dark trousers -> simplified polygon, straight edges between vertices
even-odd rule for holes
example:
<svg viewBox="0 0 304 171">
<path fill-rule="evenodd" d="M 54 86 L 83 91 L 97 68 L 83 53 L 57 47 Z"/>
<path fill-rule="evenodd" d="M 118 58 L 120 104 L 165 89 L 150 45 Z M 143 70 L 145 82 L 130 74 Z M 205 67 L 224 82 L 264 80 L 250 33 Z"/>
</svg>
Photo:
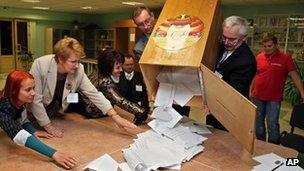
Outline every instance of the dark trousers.
<svg viewBox="0 0 304 171">
<path fill-rule="evenodd" d="M 217 129 L 218 129 L 225 131 L 229 131 L 215 118 L 212 114 L 208 114 L 206 117 L 206 124 L 210 125 Z"/>
<path fill-rule="evenodd" d="M 179 105 L 173 104 L 172 107 L 179 113 L 183 116 L 188 116 L 189 118 L 190 108 L 189 106 L 183 106 L 183 107 Z"/>
</svg>

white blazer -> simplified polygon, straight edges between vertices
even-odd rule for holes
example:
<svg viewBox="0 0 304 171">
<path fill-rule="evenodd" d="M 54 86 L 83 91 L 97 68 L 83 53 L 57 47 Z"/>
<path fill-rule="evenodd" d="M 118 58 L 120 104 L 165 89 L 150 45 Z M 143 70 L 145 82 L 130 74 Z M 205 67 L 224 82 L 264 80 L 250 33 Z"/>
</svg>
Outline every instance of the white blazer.
<svg viewBox="0 0 304 171">
<path fill-rule="evenodd" d="M 45 55 L 35 60 L 31 68 L 30 73 L 34 76 L 35 80 L 35 88 L 36 94 L 34 98 L 34 101 L 30 104 L 28 109 L 32 112 L 40 126 L 44 126 L 50 123 L 50 120 L 46 112 L 45 107 L 49 105 L 53 99 L 57 81 L 57 63 L 55 60 L 54 55 Z M 75 73 L 67 75 L 62 98 L 62 105 L 59 111 L 61 114 L 65 111 L 68 106 L 67 99 L 68 94 L 76 92 L 77 90 L 83 92 L 105 115 L 112 107 L 111 103 L 105 98 L 103 94 L 96 89 L 90 81 L 84 71 L 84 68 L 82 64 L 80 64 L 78 69 Z"/>
</svg>

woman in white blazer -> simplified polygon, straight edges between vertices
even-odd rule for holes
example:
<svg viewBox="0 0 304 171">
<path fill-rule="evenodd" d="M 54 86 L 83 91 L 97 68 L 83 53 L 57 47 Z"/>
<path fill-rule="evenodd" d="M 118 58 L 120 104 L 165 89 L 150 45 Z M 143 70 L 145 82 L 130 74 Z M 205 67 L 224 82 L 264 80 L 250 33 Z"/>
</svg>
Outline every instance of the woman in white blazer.
<svg viewBox="0 0 304 171">
<path fill-rule="evenodd" d="M 85 73 L 83 66 L 80 62 L 81 58 L 85 55 L 82 47 L 78 41 L 69 37 L 65 37 L 56 43 L 54 47 L 54 55 L 45 55 L 35 60 L 31 68 L 30 72 L 35 78 L 35 88 L 36 94 L 34 100 L 30 105 L 29 108 L 39 124 L 41 126 L 49 133 L 57 137 L 63 137 L 63 130 L 53 126 L 49 117 L 57 113 L 64 113 L 70 103 L 78 101 L 78 95 L 75 91 L 79 91 L 83 93 L 104 113 L 113 118 L 119 127 L 125 129 L 131 128 L 136 128 L 136 125 L 120 117 L 113 108 L 110 102 L 106 99 L 102 93 L 98 92 L 96 88 L 92 84 Z"/>
</svg>

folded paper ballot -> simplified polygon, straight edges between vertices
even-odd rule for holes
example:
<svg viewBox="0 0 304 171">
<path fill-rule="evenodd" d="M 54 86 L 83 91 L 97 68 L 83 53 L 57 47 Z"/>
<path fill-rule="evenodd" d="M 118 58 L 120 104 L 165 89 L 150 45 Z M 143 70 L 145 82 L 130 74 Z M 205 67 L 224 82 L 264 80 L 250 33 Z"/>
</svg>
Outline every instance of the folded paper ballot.
<svg viewBox="0 0 304 171">
<path fill-rule="evenodd" d="M 281 171 L 303 171 L 303 169 L 301 167 L 297 166 L 287 166 L 286 163 L 286 159 L 279 156 L 273 153 L 269 153 L 269 154 L 262 155 L 252 158 L 262 164 L 260 164 L 253 167 L 253 169 L 255 171 L 262 171 L 269 170 L 274 171 L 272 170 Z"/>
<path fill-rule="evenodd" d="M 199 134 L 211 134 L 211 131 L 207 128 L 211 126 L 209 126 L 205 124 L 199 123 L 196 121 L 191 119 L 186 116 L 182 116 L 184 117 L 180 120 L 179 124 L 185 127 L 188 127 L 191 131 L 192 132 Z"/>
<path fill-rule="evenodd" d="M 169 128 L 173 128 L 178 122 L 182 117 L 174 108 L 170 107 L 163 107 L 159 106 L 161 107 L 156 107 L 152 113 L 151 117 L 154 118 L 155 118 L 156 121 L 160 122 L 165 126 Z"/>
<path fill-rule="evenodd" d="M 85 167 L 83 168 L 84 170 L 86 169 L 98 171 L 117 171 L 118 167 L 118 163 L 110 156 L 108 154 L 104 154 L 104 155 L 98 158 L 91 162 Z"/>
</svg>

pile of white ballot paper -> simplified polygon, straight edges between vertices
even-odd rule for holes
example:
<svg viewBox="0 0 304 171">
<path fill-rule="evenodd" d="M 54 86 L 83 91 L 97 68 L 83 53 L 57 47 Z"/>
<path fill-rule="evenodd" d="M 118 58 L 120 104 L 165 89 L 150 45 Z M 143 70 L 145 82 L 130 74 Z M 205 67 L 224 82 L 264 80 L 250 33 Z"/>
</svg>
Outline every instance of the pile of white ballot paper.
<svg viewBox="0 0 304 171">
<path fill-rule="evenodd" d="M 202 142 L 208 139 L 199 134 L 210 134 L 210 132 L 206 125 L 200 124 L 186 117 L 183 118 L 179 113 L 172 108 L 173 101 L 183 107 L 194 95 L 201 95 L 201 89 L 197 69 L 179 68 L 167 67 L 169 68 L 164 68 L 157 78 L 160 83 L 159 86 L 154 104 L 155 108 L 152 114 L 153 120 L 147 124 L 153 129 L 137 135 L 138 139 L 134 139 L 134 143 L 127 149 L 123 149 L 123 154 L 131 170 L 138 170 L 142 171 L 151 170 L 155 170 L 159 168 L 180 169 L 182 163 L 188 161 L 197 154 L 203 151 Z"/>
<path fill-rule="evenodd" d="M 176 111 L 172 107 L 173 102 L 183 106 L 195 95 L 201 95 L 202 89 L 199 79 L 198 69 L 186 68 L 164 67 L 163 71 L 159 74 L 157 78 L 160 83 L 154 104 L 155 108 L 151 115 L 154 119 L 150 122 L 148 124 L 152 129 L 137 135 L 137 139 L 134 139 L 134 143 L 129 146 L 131 147 L 121 150 L 129 168 L 127 168 L 125 164 L 118 164 L 107 154 L 99 158 L 92 162 L 86 167 L 95 170 L 101 170 L 114 171 L 119 167 L 122 171 L 133 170 L 140 171 L 155 170 L 159 168 L 180 169 L 183 162 L 188 161 L 196 155 L 204 150 L 202 143 L 208 138 L 201 136 L 204 134 L 209 134 L 211 133 L 206 126 L 188 118 L 189 117 L 183 117 Z"/>
</svg>

